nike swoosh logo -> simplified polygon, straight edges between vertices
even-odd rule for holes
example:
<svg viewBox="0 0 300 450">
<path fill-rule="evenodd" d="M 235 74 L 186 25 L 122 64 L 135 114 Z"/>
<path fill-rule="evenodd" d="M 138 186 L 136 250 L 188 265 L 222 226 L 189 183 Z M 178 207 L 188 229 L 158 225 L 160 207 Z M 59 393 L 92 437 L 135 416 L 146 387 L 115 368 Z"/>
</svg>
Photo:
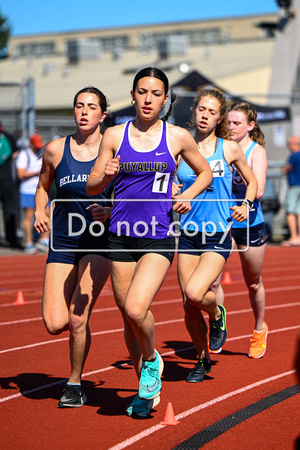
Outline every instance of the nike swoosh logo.
<svg viewBox="0 0 300 450">
<path fill-rule="evenodd" d="M 166 152 L 156 152 L 156 156 L 160 156 L 161 155 L 166 154 Z"/>
<path fill-rule="evenodd" d="M 222 311 L 224 315 L 225 319 L 224 324 L 223 322 L 221 327 L 220 327 L 222 331 L 225 331 L 226 329 L 226 312 L 224 307 L 224 311 Z"/>
<path fill-rule="evenodd" d="M 158 380 L 156 378 L 154 386 L 150 387 L 151 386 L 147 386 L 148 391 L 151 392 L 155 391 L 157 388 L 158 384 Z"/>
<path fill-rule="evenodd" d="M 224 250 L 222 247 L 214 246 L 215 249 L 220 249 Z"/>
<path fill-rule="evenodd" d="M 261 240 L 261 238 L 258 239 L 249 241 L 252 243 L 255 243 Z"/>
</svg>

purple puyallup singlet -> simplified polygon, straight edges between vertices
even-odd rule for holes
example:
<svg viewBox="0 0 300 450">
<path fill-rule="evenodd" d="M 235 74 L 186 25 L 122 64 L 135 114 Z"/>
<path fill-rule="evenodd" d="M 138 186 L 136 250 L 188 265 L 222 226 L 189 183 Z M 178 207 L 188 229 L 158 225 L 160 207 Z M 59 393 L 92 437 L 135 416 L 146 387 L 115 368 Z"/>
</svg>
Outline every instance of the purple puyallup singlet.
<svg viewBox="0 0 300 450">
<path fill-rule="evenodd" d="M 115 201 L 111 217 L 110 231 L 116 234 L 134 237 L 143 237 L 157 239 L 162 239 L 169 236 L 169 228 L 172 221 L 172 202 L 163 200 L 171 199 L 173 179 L 176 163 L 167 143 L 167 126 L 166 122 L 161 122 L 161 137 L 157 146 L 151 150 L 143 151 L 133 148 L 130 142 L 130 134 L 131 122 L 126 122 L 122 141 L 115 156 L 120 155 L 120 171 L 116 178 L 115 187 Z M 136 199 L 141 201 L 134 201 Z"/>
</svg>

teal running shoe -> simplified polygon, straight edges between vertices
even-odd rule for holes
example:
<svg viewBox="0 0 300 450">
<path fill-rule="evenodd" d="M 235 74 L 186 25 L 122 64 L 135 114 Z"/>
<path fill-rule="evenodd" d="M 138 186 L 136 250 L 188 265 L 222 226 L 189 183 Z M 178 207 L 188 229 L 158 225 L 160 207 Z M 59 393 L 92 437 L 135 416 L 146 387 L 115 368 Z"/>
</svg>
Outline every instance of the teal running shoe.
<svg viewBox="0 0 300 450">
<path fill-rule="evenodd" d="M 163 361 L 159 353 L 155 350 L 156 357 L 154 361 L 145 361 L 143 360 L 142 364 L 141 375 L 139 383 L 139 398 L 148 400 L 156 398 L 159 395 L 162 388 L 161 377 L 163 371 L 164 365 Z"/>
<path fill-rule="evenodd" d="M 141 418 L 150 416 L 151 410 L 152 409 L 160 403 L 160 398 L 159 394 L 156 398 L 148 400 L 144 399 L 141 399 L 138 393 L 134 398 L 132 402 L 128 407 L 126 410 L 126 414 L 129 416 L 134 417 L 141 417 Z"/>
</svg>

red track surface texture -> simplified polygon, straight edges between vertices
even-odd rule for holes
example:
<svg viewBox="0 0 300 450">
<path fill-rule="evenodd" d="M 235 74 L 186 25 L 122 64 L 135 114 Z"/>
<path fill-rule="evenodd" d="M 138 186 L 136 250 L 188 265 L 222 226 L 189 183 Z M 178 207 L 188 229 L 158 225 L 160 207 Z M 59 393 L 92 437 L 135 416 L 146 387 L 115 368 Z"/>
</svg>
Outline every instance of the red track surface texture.
<svg viewBox="0 0 300 450">
<path fill-rule="evenodd" d="M 118 449 L 128 448 L 135 449 L 171 449 L 191 436 L 241 409 L 297 383 L 294 369 L 297 333 L 300 321 L 300 248 L 283 248 L 268 245 L 263 271 L 263 278 L 266 291 L 266 318 L 269 328 L 267 352 L 262 359 L 252 360 L 247 357 L 254 321 L 237 254 L 230 256 L 225 269 L 230 273 L 232 284 L 224 285 L 228 322 L 228 339 L 221 354 L 212 355 L 213 366 L 203 383 L 191 384 L 185 382 L 186 376 L 193 366 L 196 355 L 184 325 L 181 298 L 176 276 L 176 262 L 172 267 L 152 306 L 156 322 L 156 348 L 163 356 L 165 364 L 161 402 L 148 420 L 134 420 L 123 413 L 137 391 L 137 382 L 124 342 L 121 316 L 114 304 L 110 281 L 98 301 L 91 318 L 92 344 L 83 374 L 83 386 L 88 399 L 88 405 L 74 409 L 58 409 L 57 405 L 65 380 L 69 374 L 68 333 L 53 337 L 47 334 L 41 318 L 41 302 L 45 256 L 5 256 L 0 258 L 0 350 L 1 366 L 0 385 L 1 389 L 0 400 L 1 422 L 0 449 Z M 296 394 L 250 418 L 210 441 L 204 448 L 247 449 L 259 448 L 278 449 L 293 449 L 300 432 L 300 395 Z M 180 423 L 176 426 L 161 426 L 168 402 L 172 402 L 176 418 Z M 27 305 L 14 305 L 19 289 L 23 294 Z"/>
</svg>

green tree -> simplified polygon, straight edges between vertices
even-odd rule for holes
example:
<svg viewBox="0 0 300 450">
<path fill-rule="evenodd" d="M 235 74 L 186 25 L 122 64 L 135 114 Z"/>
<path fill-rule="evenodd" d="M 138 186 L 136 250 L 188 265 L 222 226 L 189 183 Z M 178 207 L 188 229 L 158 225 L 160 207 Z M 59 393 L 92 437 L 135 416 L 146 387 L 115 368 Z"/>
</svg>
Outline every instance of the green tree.
<svg viewBox="0 0 300 450">
<path fill-rule="evenodd" d="M 6 56 L 7 52 L 7 46 L 8 42 L 11 32 L 11 27 L 9 23 L 8 24 L 8 19 L 1 14 L 1 11 L 0 14 L 0 56 Z"/>
</svg>

